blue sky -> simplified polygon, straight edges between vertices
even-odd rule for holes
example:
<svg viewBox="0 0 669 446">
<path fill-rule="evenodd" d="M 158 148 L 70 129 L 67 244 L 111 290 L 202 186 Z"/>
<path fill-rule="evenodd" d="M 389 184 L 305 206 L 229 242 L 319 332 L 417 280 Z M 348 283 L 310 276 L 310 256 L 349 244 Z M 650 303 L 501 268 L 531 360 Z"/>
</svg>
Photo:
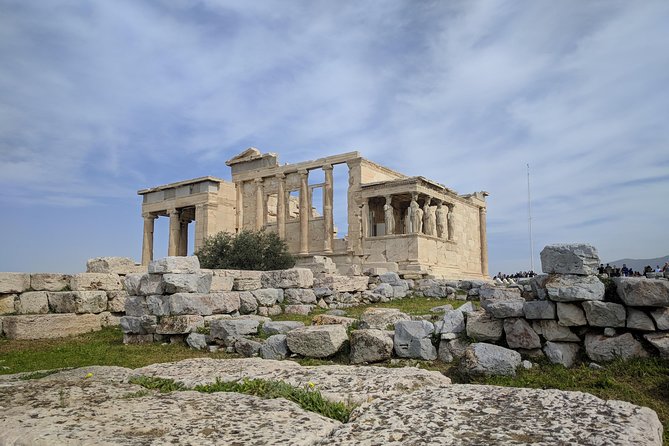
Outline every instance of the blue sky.
<svg viewBox="0 0 669 446">
<path fill-rule="evenodd" d="M 295 162 L 353 150 L 374 161 L 410 175 L 424 175 L 463 193 L 488 190 L 488 232 L 491 272 L 529 269 L 527 214 L 527 163 L 531 168 L 535 269 L 539 269 L 538 253 L 547 243 L 584 242 L 596 245 L 603 260 L 658 257 L 668 254 L 669 188 L 669 2 L 663 1 L 306 1 L 84 1 L 0 0 L 0 271 L 82 271 L 89 257 L 115 255 L 140 258 L 142 227 L 138 189 L 205 175 L 230 178 L 225 161 L 250 146 L 279 153 L 281 162 Z M 167 224 L 158 219 L 156 255 L 165 255 Z M 340 211 L 335 218 L 340 229 L 346 227 Z"/>
</svg>

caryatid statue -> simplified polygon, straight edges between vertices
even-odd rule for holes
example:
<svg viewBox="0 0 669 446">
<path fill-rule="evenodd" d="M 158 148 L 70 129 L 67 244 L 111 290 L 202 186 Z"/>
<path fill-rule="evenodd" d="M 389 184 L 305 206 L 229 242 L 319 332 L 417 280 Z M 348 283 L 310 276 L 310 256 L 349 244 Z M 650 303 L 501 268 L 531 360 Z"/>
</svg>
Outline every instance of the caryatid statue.
<svg viewBox="0 0 669 446">
<path fill-rule="evenodd" d="M 386 202 L 384 206 L 384 219 L 386 231 L 386 235 L 391 235 L 395 233 L 395 222 L 394 209 L 391 203 L 393 198 L 389 195 L 385 197 Z"/>
<path fill-rule="evenodd" d="M 422 220 L 423 216 L 423 212 L 419 205 L 417 201 L 417 193 L 412 193 L 412 200 L 409 207 L 409 214 L 411 221 L 411 233 L 421 233 L 423 224 Z"/>
<path fill-rule="evenodd" d="M 408 234 L 412 233 L 412 210 L 410 205 L 409 207 L 407 207 L 406 213 L 404 221 L 404 234 Z"/>
<path fill-rule="evenodd" d="M 423 218 L 424 222 L 424 234 L 432 236 L 436 236 L 436 217 L 435 210 L 431 205 L 431 197 L 426 197 L 423 208 L 424 216 Z"/>
<path fill-rule="evenodd" d="M 447 204 L 448 206 L 447 222 L 448 236 L 448 240 L 454 240 L 454 233 L 455 217 L 453 211 L 454 205 L 452 204 Z"/>
<path fill-rule="evenodd" d="M 437 237 L 442 238 L 448 238 L 447 229 L 447 218 L 448 210 L 443 205 L 443 200 L 436 200 L 437 207 L 435 213 Z"/>
</svg>

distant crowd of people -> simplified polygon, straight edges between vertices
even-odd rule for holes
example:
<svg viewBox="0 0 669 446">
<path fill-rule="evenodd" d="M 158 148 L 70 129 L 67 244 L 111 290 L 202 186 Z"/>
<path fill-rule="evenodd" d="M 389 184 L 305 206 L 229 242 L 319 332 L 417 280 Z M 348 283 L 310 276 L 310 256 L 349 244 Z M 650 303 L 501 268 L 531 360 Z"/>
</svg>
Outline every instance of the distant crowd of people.
<svg viewBox="0 0 669 446">
<path fill-rule="evenodd" d="M 648 265 L 644 267 L 643 271 L 635 271 L 631 268 L 628 268 L 624 263 L 621 268 L 615 265 L 611 266 L 610 264 L 600 264 L 597 272 L 601 275 L 605 274 L 611 277 L 642 277 L 650 273 L 656 273 L 669 272 L 669 262 L 666 262 L 662 268 L 658 264 L 655 269 L 652 266 Z"/>
<path fill-rule="evenodd" d="M 493 280 L 496 279 L 504 280 L 505 279 L 511 279 L 526 278 L 533 277 L 537 274 L 533 271 L 523 271 L 508 275 L 506 274 L 502 274 L 500 271 L 495 277 L 494 275 Z"/>
</svg>

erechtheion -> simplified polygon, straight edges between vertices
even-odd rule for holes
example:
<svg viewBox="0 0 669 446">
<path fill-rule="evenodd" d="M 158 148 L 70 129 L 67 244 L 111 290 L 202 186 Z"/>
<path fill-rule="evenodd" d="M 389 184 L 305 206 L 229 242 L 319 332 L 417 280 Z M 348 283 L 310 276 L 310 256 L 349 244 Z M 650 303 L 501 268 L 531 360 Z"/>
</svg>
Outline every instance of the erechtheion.
<svg viewBox="0 0 669 446">
<path fill-rule="evenodd" d="M 189 222 L 195 222 L 195 252 L 202 245 L 205 238 L 220 231 L 237 232 L 244 229 L 264 229 L 276 232 L 286 241 L 290 251 L 298 257 L 298 263 L 308 263 L 317 255 L 328 256 L 343 272 L 353 264 L 365 268 L 384 268 L 410 276 L 431 275 L 450 278 L 488 278 L 486 230 L 486 192 L 461 195 L 434 181 L 421 177 L 409 177 L 363 158 L 356 151 L 293 164 L 279 164 L 277 155 L 250 148 L 225 163 L 231 168 L 232 182 L 213 177 L 203 177 L 138 191 L 143 198 L 144 233 L 142 263 L 147 265 L 153 256 L 154 220 L 162 215 L 170 218 L 168 255 L 187 255 Z M 333 215 L 333 165 L 346 164 L 348 168 L 347 217 L 348 230 L 346 237 L 338 238 Z M 324 181 L 316 184 L 310 183 L 310 174 L 318 170 Z M 313 209 L 315 190 L 322 199 L 322 209 Z"/>
</svg>

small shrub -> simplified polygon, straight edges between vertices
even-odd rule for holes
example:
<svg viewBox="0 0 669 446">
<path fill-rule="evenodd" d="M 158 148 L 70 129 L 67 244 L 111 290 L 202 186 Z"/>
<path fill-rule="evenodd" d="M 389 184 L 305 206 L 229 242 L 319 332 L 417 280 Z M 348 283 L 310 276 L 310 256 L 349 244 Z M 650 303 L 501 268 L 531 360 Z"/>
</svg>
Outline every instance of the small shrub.
<svg viewBox="0 0 669 446">
<path fill-rule="evenodd" d="M 289 253 L 286 243 L 275 233 L 262 230 L 258 231 L 243 230 L 236 235 L 224 232 L 219 233 L 205 239 L 203 247 L 195 253 L 199 260 L 202 267 L 210 269 L 226 269 L 259 270 L 265 271 L 292 268 L 295 264 L 295 258 Z"/>
</svg>

